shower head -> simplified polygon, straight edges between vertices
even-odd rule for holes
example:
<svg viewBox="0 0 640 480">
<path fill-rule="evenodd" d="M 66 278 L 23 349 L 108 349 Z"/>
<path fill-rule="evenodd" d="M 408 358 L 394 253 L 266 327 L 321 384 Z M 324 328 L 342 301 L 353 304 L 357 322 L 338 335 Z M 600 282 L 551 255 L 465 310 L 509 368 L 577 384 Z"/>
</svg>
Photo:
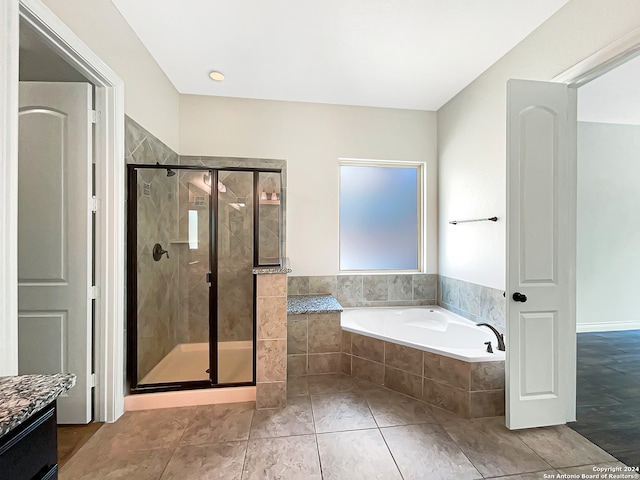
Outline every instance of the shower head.
<svg viewBox="0 0 640 480">
<path fill-rule="evenodd" d="M 177 173 L 170 168 L 167 168 L 167 177 L 171 177 L 175 175 Z M 160 166 L 161 164 L 158 162 L 156 162 L 156 165 Z"/>
</svg>

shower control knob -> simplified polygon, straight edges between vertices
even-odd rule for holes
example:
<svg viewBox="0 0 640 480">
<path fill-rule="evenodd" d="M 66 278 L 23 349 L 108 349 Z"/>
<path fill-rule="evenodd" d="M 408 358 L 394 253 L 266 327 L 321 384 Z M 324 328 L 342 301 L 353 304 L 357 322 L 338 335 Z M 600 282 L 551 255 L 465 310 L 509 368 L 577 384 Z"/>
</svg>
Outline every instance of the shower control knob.
<svg viewBox="0 0 640 480">
<path fill-rule="evenodd" d="M 521 302 L 523 303 L 527 301 L 527 296 L 519 292 L 515 292 L 512 297 L 514 301 Z"/>
</svg>

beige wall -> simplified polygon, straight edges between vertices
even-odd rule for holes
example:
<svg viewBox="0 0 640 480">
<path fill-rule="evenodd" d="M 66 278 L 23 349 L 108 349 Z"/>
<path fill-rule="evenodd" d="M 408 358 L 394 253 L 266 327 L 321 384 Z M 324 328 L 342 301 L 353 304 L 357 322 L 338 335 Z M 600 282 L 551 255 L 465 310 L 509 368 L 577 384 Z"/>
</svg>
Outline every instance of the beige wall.
<svg viewBox="0 0 640 480">
<path fill-rule="evenodd" d="M 125 82 L 125 113 L 131 117 L 175 151 L 178 147 L 178 126 L 179 94 L 141 42 L 112 3 L 108 0 L 43 0 L 44 4 L 57 16 Z"/>
<path fill-rule="evenodd" d="M 288 162 L 287 249 L 295 275 L 335 275 L 338 271 L 338 184 L 339 177 L 338 158 L 386 159 L 412 161 L 425 161 L 427 165 L 427 273 L 437 273 L 437 204 L 436 117 L 434 112 L 344 106 L 183 95 L 180 108 L 180 154 L 284 159 Z"/>
<path fill-rule="evenodd" d="M 572 0 L 546 22 L 438 111 L 439 191 L 439 274 L 504 290 L 505 280 L 505 246 L 506 146 L 506 81 L 510 78 L 548 80 L 640 25 L 640 3 L 636 0 Z M 451 226 L 449 220 L 489 216 L 498 215 L 499 222 Z"/>
</svg>

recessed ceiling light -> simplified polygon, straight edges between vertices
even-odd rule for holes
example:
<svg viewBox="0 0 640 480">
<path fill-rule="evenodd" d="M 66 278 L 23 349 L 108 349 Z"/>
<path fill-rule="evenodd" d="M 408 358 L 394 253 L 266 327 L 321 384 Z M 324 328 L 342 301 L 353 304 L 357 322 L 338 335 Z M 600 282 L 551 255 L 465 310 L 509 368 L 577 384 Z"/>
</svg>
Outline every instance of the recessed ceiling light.
<svg viewBox="0 0 640 480">
<path fill-rule="evenodd" d="M 209 74 L 209 76 L 212 80 L 220 82 L 224 80 L 224 78 L 225 78 L 223 73 L 216 71 L 211 71 Z"/>
</svg>

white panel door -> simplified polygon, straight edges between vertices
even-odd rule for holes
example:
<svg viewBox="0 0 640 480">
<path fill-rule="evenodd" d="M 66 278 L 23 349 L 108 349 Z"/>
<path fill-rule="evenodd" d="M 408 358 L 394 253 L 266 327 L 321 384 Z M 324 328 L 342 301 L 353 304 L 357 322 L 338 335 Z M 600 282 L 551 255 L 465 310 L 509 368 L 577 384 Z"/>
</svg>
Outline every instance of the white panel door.
<svg viewBox="0 0 640 480">
<path fill-rule="evenodd" d="M 76 386 L 58 400 L 58 422 L 79 424 L 91 422 L 92 406 L 91 368 L 92 364 L 92 311 L 89 290 L 92 278 L 92 230 L 90 202 L 92 191 L 92 87 L 85 83 L 60 83 L 20 82 L 19 139 L 18 269 L 19 283 L 19 374 L 72 372 L 78 376 Z"/>
<path fill-rule="evenodd" d="M 575 215 L 576 193 L 576 91 L 563 84 L 517 80 L 509 80 L 507 88 L 507 251 L 507 361 L 506 367 L 507 389 L 507 426 L 512 429 L 561 424 L 575 419 L 576 336 L 575 319 Z"/>
</svg>

